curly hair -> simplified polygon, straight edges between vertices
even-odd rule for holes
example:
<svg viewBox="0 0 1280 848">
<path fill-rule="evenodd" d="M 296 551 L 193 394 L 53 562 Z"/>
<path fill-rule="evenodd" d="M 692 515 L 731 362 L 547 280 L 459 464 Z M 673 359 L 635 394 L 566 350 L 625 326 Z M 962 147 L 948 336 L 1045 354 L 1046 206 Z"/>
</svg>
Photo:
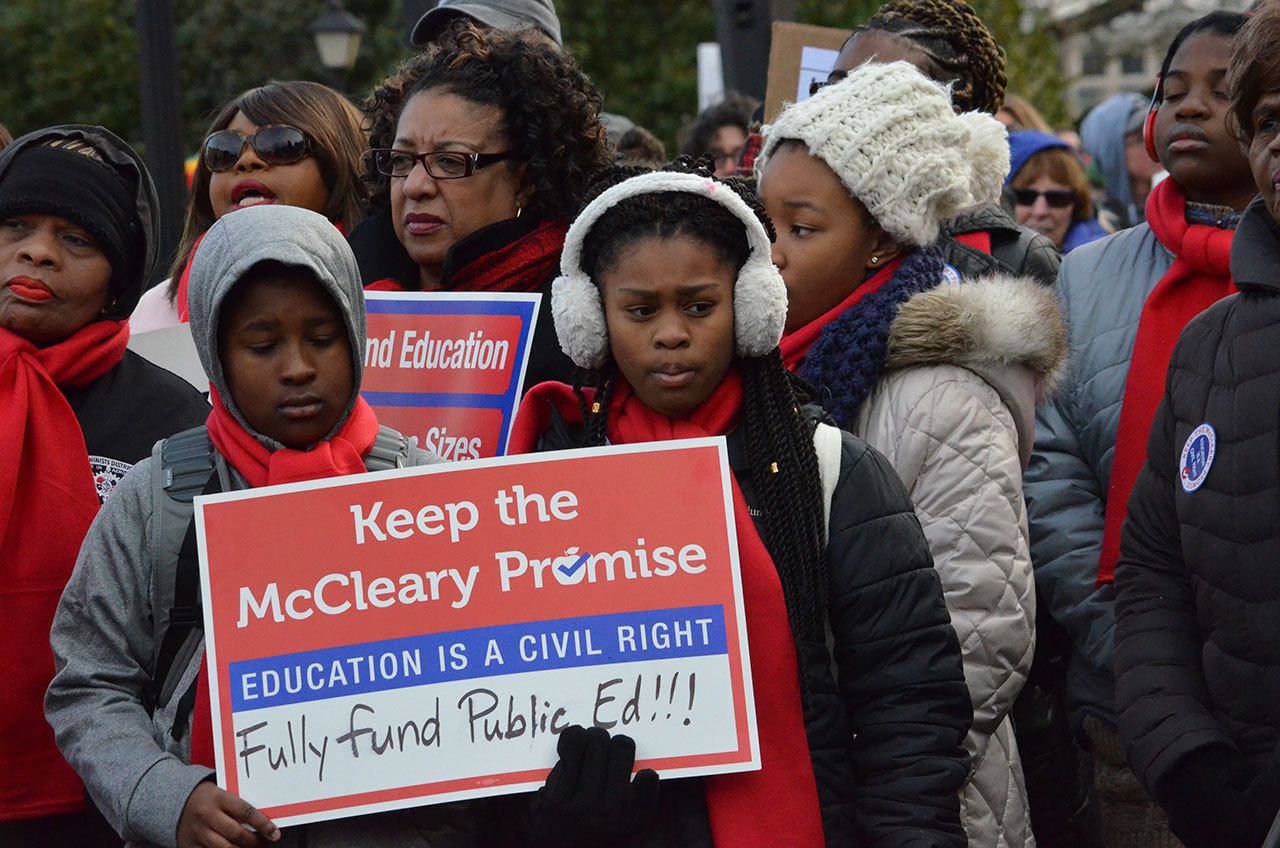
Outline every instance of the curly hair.
<svg viewBox="0 0 1280 848">
<path fill-rule="evenodd" d="M 762 508 L 761 535 L 779 573 L 792 629 L 797 640 L 823 642 L 827 591 L 822 520 L 824 512 L 811 427 L 799 407 L 811 399 L 811 390 L 787 371 L 776 347 L 768 356 L 740 360 L 743 383 L 743 431 L 746 462 Z M 648 238 L 692 238 L 740 270 L 750 251 L 742 221 L 716 201 L 684 192 L 659 192 L 623 199 L 599 218 L 584 241 L 582 268 L 593 280 L 608 272 L 626 247 Z M 580 371 L 574 381 L 585 424 L 584 447 L 605 444 L 609 403 L 618 375 L 613 362 L 598 371 Z M 773 230 L 750 183 L 741 179 L 718 180 L 746 201 L 774 238 Z M 616 184 L 649 169 L 618 167 L 599 174 L 585 202 Z M 664 170 L 713 178 L 706 161 L 681 157 Z M 583 386 L 593 388 L 595 401 L 589 405 Z"/>
<path fill-rule="evenodd" d="M 866 23 L 856 29 L 850 40 L 865 32 L 881 32 L 909 41 L 929 58 L 931 67 L 923 70 L 932 78 L 941 82 L 956 81 L 952 91 L 953 102 L 958 112 L 979 111 L 994 115 L 1003 105 L 1007 83 L 1006 55 L 972 7 L 962 0 L 890 0 Z"/>
<path fill-rule="evenodd" d="M 496 107 L 502 114 L 503 128 L 515 160 L 527 164 L 525 179 L 531 195 L 525 211 L 545 219 L 568 219 L 578 206 L 592 174 L 612 163 L 612 151 L 600 118 L 602 95 L 569 55 L 550 44 L 511 33 L 480 28 L 460 17 L 425 51 L 408 60 L 372 92 L 362 106 L 369 123 L 369 147 L 391 148 L 398 121 L 406 103 L 415 95 L 435 88 L 478 104 Z M 370 156 L 365 156 L 365 179 L 373 206 L 389 205 L 389 179 L 376 171 Z"/>
<path fill-rule="evenodd" d="M 1261 4 L 1234 37 L 1231 60 L 1226 81 L 1230 98 L 1228 126 L 1240 141 L 1251 146 L 1255 135 L 1254 111 L 1260 99 L 1280 85 L 1280 18 L 1280 3 L 1267 2 Z"/>
</svg>

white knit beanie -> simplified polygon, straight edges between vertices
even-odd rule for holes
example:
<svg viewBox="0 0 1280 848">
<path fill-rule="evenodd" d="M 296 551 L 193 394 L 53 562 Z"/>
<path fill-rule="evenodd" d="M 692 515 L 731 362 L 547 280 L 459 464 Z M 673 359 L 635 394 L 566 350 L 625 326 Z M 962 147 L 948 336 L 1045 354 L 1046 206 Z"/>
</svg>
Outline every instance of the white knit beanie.
<svg viewBox="0 0 1280 848">
<path fill-rule="evenodd" d="M 851 195 L 862 203 L 883 229 L 903 245 L 924 246 L 936 240 L 941 225 L 963 213 L 996 203 L 1010 160 L 1005 127 L 988 114 L 977 112 L 955 115 L 949 92 L 904 61 L 887 64 L 865 64 L 837 83 L 825 86 L 810 98 L 785 109 L 774 123 L 763 128 L 764 144 L 754 166 L 759 179 L 780 142 L 797 139 L 835 172 Z"/>
</svg>

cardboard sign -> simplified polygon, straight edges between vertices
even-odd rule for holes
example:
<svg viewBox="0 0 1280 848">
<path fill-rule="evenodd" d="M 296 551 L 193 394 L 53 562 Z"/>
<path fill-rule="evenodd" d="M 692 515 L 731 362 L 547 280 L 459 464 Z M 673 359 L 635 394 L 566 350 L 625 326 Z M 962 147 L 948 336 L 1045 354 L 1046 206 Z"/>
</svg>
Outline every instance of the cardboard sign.
<svg viewBox="0 0 1280 848">
<path fill-rule="evenodd" d="M 192 337 L 189 324 L 183 323 L 176 325 L 129 336 L 128 348 L 154 364 L 171 372 L 185 380 L 202 393 L 209 392 L 209 384 Z"/>
<path fill-rule="evenodd" d="M 367 332 L 362 396 L 375 410 L 381 423 L 418 438 L 419 445 L 451 461 L 503 455 L 518 403 L 541 298 L 540 294 L 486 294 L 430 292 L 366 292 Z"/>
<path fill-rule="evenodd" d="M 768 76 L 765 105 L 765 123 L 773 121 L 787 103 L 798 102 L 808 99 L 810 83 L 815 80 L 825 81 L 833 67 L 843 44 L 850 34 L 850 30 L 839 29 L 787 22 L 774 22 L 772 26 Z"/>
<path fill-rule="evenodd" d="M 725 441 L 715 438 L 562 452 L 423 467 L 223 494 L 195 500 L 217 768 L 221 784 L 284 825 L 538 788 L 555 762 L 557 733 L 572 724 L 600 726 L 636 739 L 638 768 L 655 768 L 666 778 L 759 769 L 754 707 Z"/>
</svg>

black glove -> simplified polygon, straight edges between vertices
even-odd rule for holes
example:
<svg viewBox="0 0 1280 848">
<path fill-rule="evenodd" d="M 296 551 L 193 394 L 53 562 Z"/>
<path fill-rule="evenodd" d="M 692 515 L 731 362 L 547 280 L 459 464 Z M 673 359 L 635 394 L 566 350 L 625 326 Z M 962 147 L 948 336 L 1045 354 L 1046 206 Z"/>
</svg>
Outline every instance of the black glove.
<svg viewBox="0 0 1280 848">
<path fill-rule="evenodd" d="M 635 758 L 635 743 L 630 737 L 622 735 L 611 736 L 603 728 L 574 726 L 567 727 L 560 735 L 557 746 L 559 760 L 530 804 L 527 827 L 530 845 L 563 848 L 625 845 L 645 832 L 653 819 L 657 804 L 659 780 L 656 772 L 647 768 L 631 776 Z"/>
<path fill-rule="evenodd" d="M 1160 804 L 1167 814 L 1171 831 L 1189 848 L 1211 848 L 1245 846 L 1260 846 L 1266 834 L 1266 828 L 1254 838 L 1256 814 L 1250 809 L 1247 791 L 1251 782 L 1245 759 L 1227 746 L 1215 745 L 1192 753 L 1177 763 L 1159 786 Z"/>
</svg>

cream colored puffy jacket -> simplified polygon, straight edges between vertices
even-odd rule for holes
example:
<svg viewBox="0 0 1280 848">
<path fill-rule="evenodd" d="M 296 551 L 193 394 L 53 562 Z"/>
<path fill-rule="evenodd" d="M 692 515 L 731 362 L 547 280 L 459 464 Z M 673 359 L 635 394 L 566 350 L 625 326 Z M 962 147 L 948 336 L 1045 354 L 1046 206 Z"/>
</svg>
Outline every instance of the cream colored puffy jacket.
<svg viewBox="0 0 1280 848">
<path fill-rule="evenodd" d="M 947 285 L 916 295 L 903 305 L 890 330 L 887 368 L 862 408 L 855 432 L 887 456 L 907 486 L 928 540 L 962 649 L 966 679 L 974 706 L 974 724 L 964 743 L 972 758 L 970 777 L 961 792 L 962 816 L 971 846 L 1034 847 L 1019 756 L 1008 714 L 1030 670 L 1034 646 L 1035 596 L 1021 477 L 1032 447 L 1036 402 L 1047 393 L 1067 356 L 1066 332 L 1053 291 L 1027 278 L 999 277 Z"/>
</svg>

